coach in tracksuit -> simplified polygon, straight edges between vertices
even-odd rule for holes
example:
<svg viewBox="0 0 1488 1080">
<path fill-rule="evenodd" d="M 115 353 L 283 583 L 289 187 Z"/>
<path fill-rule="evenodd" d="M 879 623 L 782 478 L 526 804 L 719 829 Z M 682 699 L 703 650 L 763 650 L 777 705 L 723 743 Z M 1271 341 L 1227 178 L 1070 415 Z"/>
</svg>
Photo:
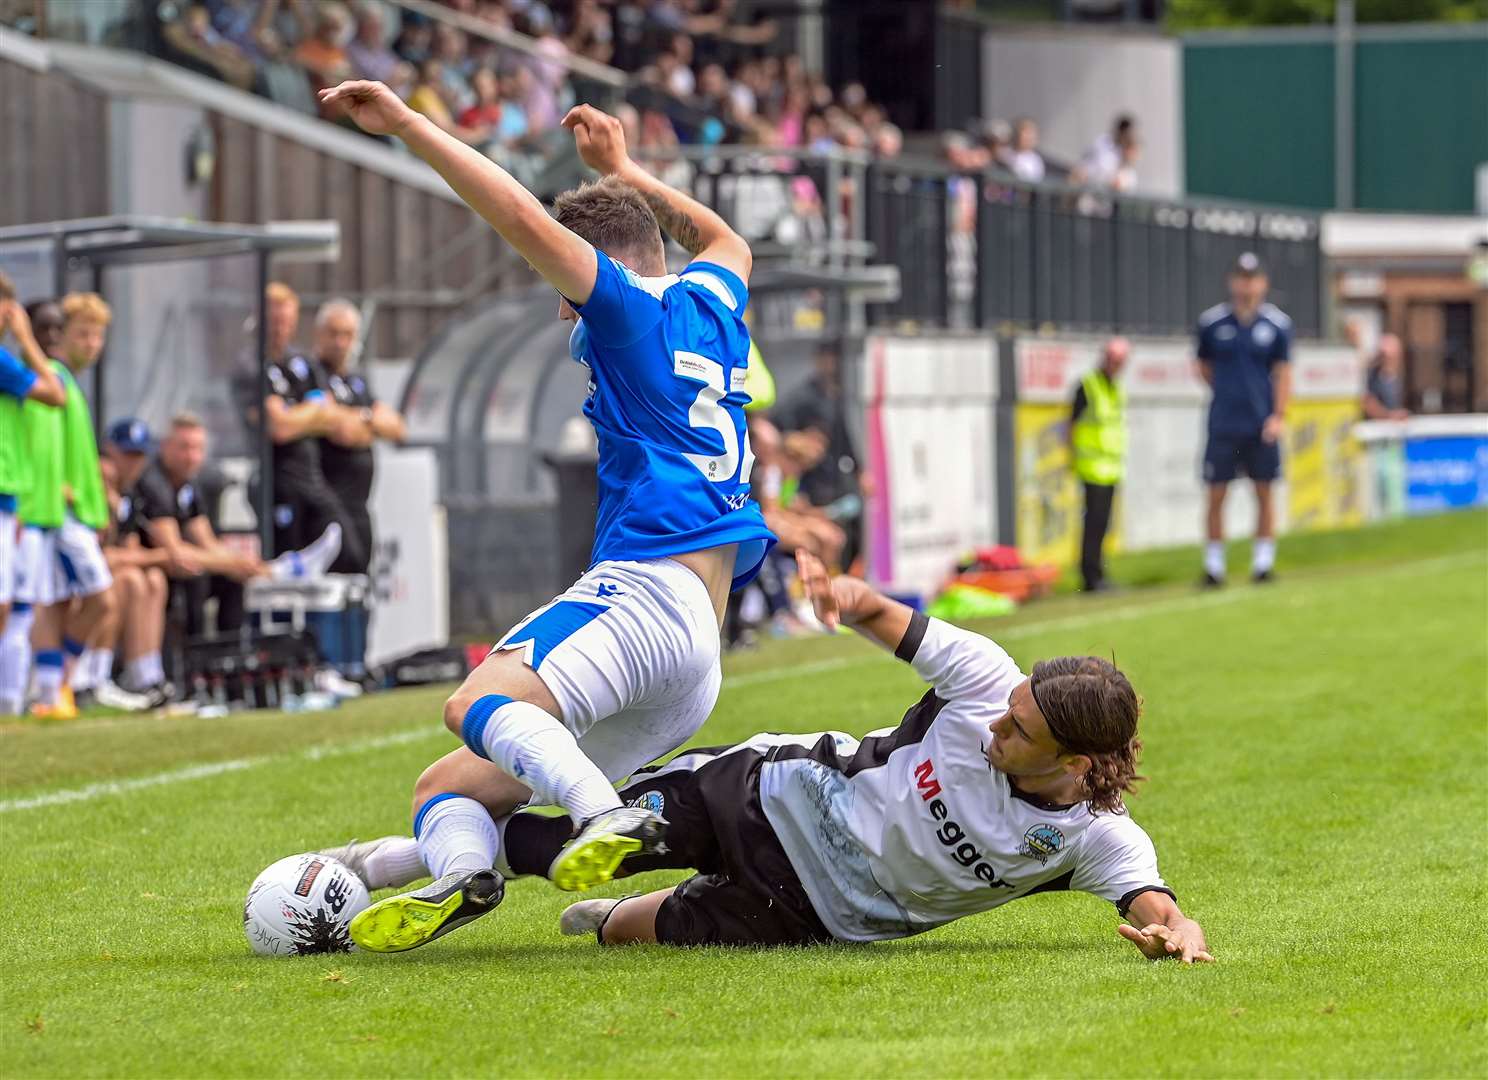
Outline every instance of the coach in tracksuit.
<svg viewBox="0 0 1488 1080">
<path fill-rule="evenodd" d="M 1208 486 L 1207 535 L 1202 583 L 1213 588 L 1225 584 L 1223 506 L 1229 483 L 1243 472 L 1254 484 L 1259 509 L 1252 565 L 1252 581 L 1270 581 L 1275 557 L 1273 482 L 1281 475 L 1281 441 L 1291 385 L 1290 354 L 1292 327 L 1290 317 L 1265 300 L 1269 280 L 1257 256 L 1247 252 L 1238 257 L 1228 277 L 1230 300 L 1210 308 L 1200 316 L 1197 333 L 1198 372 L 1212 390 L 1208 421 L 1208 439 L 1203 462 L 1203 479 Z"/>
</svg>

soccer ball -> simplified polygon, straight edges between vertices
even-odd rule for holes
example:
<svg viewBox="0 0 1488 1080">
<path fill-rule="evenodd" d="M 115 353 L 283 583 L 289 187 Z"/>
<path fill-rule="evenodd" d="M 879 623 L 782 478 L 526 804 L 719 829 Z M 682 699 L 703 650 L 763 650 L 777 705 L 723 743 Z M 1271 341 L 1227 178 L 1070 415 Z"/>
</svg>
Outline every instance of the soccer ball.
<svg viewBox="0 0 1488 1080">
<path fill-rule="evenodd" d="M 243 913 L 245 934 L 252 949 L 262 955 L 302 955 L 351 951 L 349 928 L 352 918 L 370 905 L 369 893 L 362 881 L 343 864 L 322 854 L 306 853 L 279 860 L 263 871 L 248 890 Z"/>
</svg>

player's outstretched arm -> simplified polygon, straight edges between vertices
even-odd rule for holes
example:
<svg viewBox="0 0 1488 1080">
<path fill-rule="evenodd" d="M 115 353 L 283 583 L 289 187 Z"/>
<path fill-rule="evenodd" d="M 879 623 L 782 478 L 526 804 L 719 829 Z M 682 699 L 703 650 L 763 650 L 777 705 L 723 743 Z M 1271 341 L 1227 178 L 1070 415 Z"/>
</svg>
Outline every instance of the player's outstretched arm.
<svg viewBox="0 0 1488 1080">
<path fill-rule="evenodd" d="M 321 103 L 342 108 L 365 132 L 395 136 L 438 172 L 455 193 L 493 227 L 548 283 L 573 303 L 585 304 L 593 291 L 597 264 L 595 252 L 589 243 L 554 220 L 536 197 L 496 164 L 408 107 L 385 84 L 367 81 L 350 81 L 320 92 Z"/>
<path fill-rule="evenodd" d="M 662 229 L 693 256 L 735 272 L 747 285 L 752 267 L 752 254 L 747 243 L 716 212 L 689 196 L 665 184 L 645 171 L 629 157 L 620 120 L 590 105 L 578 105 L 571 109 L 561 124 L 572 131 L 581 157 L 587 165 L 604 175 L 614 175 L 639 191 L 651 207 Z"/>
<path fill-rule="evenodd" d="M 1208 950 L 1203 931 L 1197 922 L 1184 916 L 1175 901 L 1164 892 L 1151 891 L 1140 894 L 1132 901 L 1127 916 L 1131 924 L 1118 925 L 1118 933 L 1133 944 L 1150 960 L 1173 958 L 1185 963 L 1213 962 L 1214 958 Z"/>
<path fill-rule="evenodd" d="M 895 650 L 904 639 L 913 617 L 912 609 L 885 596 L 860 579 L 843 575 L 832 578 L 820 558 L 803 550 L 797 550 L 798 571 L 807 596 L 811 599 L 817 616 L 830 630 L 842 623 L 891 650 Z"/>
</svg>

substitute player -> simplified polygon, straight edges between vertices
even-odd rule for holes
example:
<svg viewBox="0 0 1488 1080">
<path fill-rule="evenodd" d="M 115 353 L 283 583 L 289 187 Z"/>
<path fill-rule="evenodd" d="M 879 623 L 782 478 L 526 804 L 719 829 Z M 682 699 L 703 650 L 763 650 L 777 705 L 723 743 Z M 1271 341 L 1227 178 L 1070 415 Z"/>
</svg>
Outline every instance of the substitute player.
<svg viewBox="0 0 1488 1080">
<path fill-rule="evenodd" d="M 0 335 L 11 334 L 21 354 L 19 358 L 0 347 L 0 635 L 4 634 L 9 618 L 15 585 L 18 529 L 17 508 L 19 494 L 29 485 L 30 456 L 23 438 L 22 404 L 32 400 L 40 406 L 60 406 L 66 398 L 62 382 L 50 368 L 46 356 L 34 336 L 24 308 L 16 301 L 9 280 L 0 275 Z M 0 702 L 0 711 L 6 711 L 7 702 Z M 29 606 L 24 614 L 29 625 Z M 22 638 L 29 629 L 22 626 Z"/>
<path fill-rule="evenodd" d="M 511 630 L 447 703 L 444 722 L 468 744 L 427 769 L 414 790 L 416 850 L 405 850 L 407 875 L 422 862 L 437 879 L 429 887 L 376 903 L 352 921 L 351 936 L 363 948 L 381 952 L 414 948 L 490 910 L 503 896 L 496 822 L 524 802 L 562 806 L 583 829 L 554 858 L 549 875 L 560 888 L 579 889 L 607 880 L 626 852 L 643 849 L 663 825 L 657 815 L 623 807 L 611 783 L 684 743 L 710 713 L 721 683 L 719 629 L 729 593 L 752 578 L 773 539 L 749 493 L 750 455 L 743 413 L 749 337 L 743 318 L 752 259 L 748 245 L 711 210 L 644 173 L 628 156 L 620 122 L 590 106 L 576 106 L 565 118 L 584 161 L 604 178 L 558 197 L 554 217 L 508 173 L 411 110 L 381 83 L 351 82 L 321 93 L 323 104 L 342 107 L 365 131 L 400 137 L 560 293 L 559 317 L 575 321 L 569 350 L 590 372 L 590 393 L 583 409 L 599 435 L 599 505 L 591 568 L 568 591 Z M 667 275 L 661 227 L 695 257 L 679 275 Z"/>
<path fill-rule="evenodd" d="M 1139 700 L 1124 674 L 1095 657 L 1063 657 L 1037 663 L 1027 677 L 997 644 L 891 601 L 855 578 L 829 579 L 819 559 L 801 555 L 801 573 L 824 623 L 843 621 L 911 665 L 932 687 L 898 724 L 858 739 L 846 734 L 760 735 L 734 747 L 692 751 L 636 775 L 621 797 L 666 815 L 665 852 L 627 858 L 625 871 L 692 867 L 700 872 L 677 887 L 631 898 L 581 901 L 563 913 L 564 933 L 597 932 L 601 943 L 728 944 L 806 944 L 831 940 L 866 941 L 906 937 L 1041 891 L 1078 890 L 1109 900 L 1129 922 L 1118 931 L 1150 958 L 1211 959 L 1200 925 L 1184 916 L 1158 870 L 1153 844 L 1122 806 L 1135 780 Z M 515 873 L 540 873 L 564 842 L 572 822 L 523 813 L 510 818 L 504 829 L 504 854 Z"/>
<path fill-rule="evenodd" d="M 1289 316 L 1265 300 L 1269 280 L 1257 256 L 1248 252 L 1238 257 L 1227 279 L 1231 300 L 1206 310 L 1199 318 L 1196 350 L 1199 373 L 1212 390 L 1202 475 L 1208 490 L 1203 586 L 1218 587 L 1225 583 L 1226 571 L 1223 530 L 1223 508 L 1229 484 L 1243 472 L 1254 483 L 1258 514 L 1252 561 L 1252 579 L 1259 583 L 1271 580 L 1276 553 L 1273 487 L 1281 472 L 1281 446 L 1291 389 L 1290 352 L 1292 325 Z"/>
<path fill-rule="evenodd" d="M 107 303 L 95 293 L 72 293 L 62 299 L 63 328 L 58 349 L 62 359 L 51 364 L 66 389 L 66 399 L 60 411 L 29 402 L 22 411 L 32 461 L 33 482 L 18 504 L 22 529 L 17 596 L 35 607 L 35 625 L 32 635 L 38 700 L 32 712 L 61 719 L 77 715 L 65 682 L 67 656 L 76 662 L 83 654 L 96 627 L 111 616 L 116 601 L 111 592 L 112 576 L 99 544 L 98 533 L 109 521 L 90 410 L 75 377 L 99 361 L 112 313 Z"/>
</svg>

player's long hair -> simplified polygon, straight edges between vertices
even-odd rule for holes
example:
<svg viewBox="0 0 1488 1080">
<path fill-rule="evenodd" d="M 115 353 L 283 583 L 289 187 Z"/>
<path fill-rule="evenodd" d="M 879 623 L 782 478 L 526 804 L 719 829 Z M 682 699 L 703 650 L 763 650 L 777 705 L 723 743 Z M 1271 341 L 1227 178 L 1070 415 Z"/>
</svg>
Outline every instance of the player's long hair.
<svg viewBox="0 0 1488 1080">
<path fill-rule="evenodd" d="M 1144 778 L 1136 772 L 1141 743 L 1135 734 L 1142 704 L 1126 676 L 1111 663 L 1100 658 L 1067 656 L 1041 661 L 1033 666 L 1030 688 L 1053 737 L 1067 753 L 1087 755 L 1093 763 L 1082 778 L 1091 812 L 1123 812 L 1123 796 Z"/>
</svg>

